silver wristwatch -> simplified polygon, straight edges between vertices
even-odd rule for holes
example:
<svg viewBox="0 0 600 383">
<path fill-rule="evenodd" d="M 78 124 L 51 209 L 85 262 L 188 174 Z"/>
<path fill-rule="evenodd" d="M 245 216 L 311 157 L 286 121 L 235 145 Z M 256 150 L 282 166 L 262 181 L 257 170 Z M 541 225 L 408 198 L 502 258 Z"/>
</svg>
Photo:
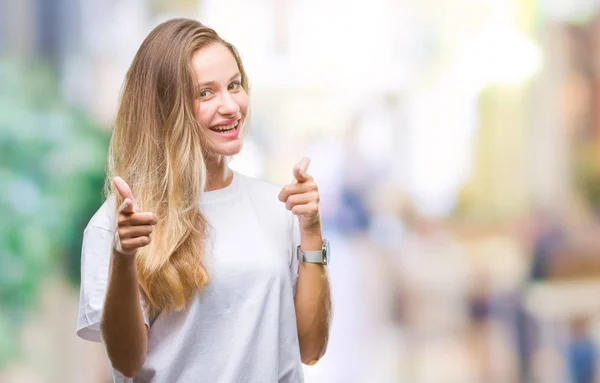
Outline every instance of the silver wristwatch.
<svg viewBox="0 0 600 383">
<path fill-rule="evenodd" d="M 325 238 L 323 241 L 322 249 L 315 251 L 310 251 L 302 250 L 300 246 L 297 247 L 297 255 L 300 262 L 316 263 L 320 264 L 325 265 L 329 264 L 330 258 L 330 248 L 329 243 Z"/>
</svg>

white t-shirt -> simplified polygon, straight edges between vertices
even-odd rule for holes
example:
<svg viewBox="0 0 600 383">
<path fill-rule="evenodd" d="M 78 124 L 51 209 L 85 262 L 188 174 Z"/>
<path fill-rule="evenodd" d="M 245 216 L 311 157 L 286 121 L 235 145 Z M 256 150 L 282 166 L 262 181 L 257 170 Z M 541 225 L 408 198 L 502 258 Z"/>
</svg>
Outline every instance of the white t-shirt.
<svg viewBox="0 0 600 383">
<path fill-rule="evenodd" d="M 233 182 L 224 189 L 204 193 L 200 206 L 212 227 L 207 254 L 205 259 L 212 279 L 208 287 L 192 298 L 183 311 L 160 315 L 151 323 L 145 318 L 149 327 L 148 350 L 145 364 L 133 379 L 127 380 L 114 369 L 115 382 L 187 383 L 192 382 L 221 383 L 245 382 L 252 383 L 285 382 L 302 382 L 303 378 L 297 333 L 294 298 L 298 272 L 296 248 L 299 244 L 298 220 L 277 198 L 280 187 L 234 172 Z M 114 199 L 106 201 L 91 220 L 85 230 L 82 251 L 82 278 L 77 335 L 86 340 L 101 341 L 99 325 L 107 284 L 113 234 L 116 227 L 114 213 Z"/>
</svg>

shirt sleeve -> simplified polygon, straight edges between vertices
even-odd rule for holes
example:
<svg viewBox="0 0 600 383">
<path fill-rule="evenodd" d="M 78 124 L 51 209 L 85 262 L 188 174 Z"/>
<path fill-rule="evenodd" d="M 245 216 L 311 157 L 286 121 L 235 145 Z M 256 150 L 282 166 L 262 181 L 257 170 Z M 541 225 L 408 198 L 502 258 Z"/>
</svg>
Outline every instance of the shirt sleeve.
<svg viewBox="0 0 600 383">
<path fill-rule="evenodd" d="M 100 329 L 100 323 L 103 305 L 106 294 L 112 251 L 113 231 L 108 229 L 92 225 L 88 225 L 84 232 L 82 248 L 80 297 L 79 312 L 77 323 L 77 334 L 80 338 L 91 341 L 101 342 Z M 150 321 L 146 310 L 143 310 L 144 314 L 144 321 L 149 328 Z M 145 309 L 145 303 L 142 298 L 141 303 L 141 308 Z"/>
<path fill-rule="evenodd" d="M 298 277 L 299 275 L 299 261 L 297 251 L 298 246 L 300 246 L 300 234 L 298 217 L 290 212 L 291 218 L 291 242 L 292 247 L 291 251 L 290 270 L 290 274 L 292 282 L 294 297 L 296 294 Z"/>
</svg>

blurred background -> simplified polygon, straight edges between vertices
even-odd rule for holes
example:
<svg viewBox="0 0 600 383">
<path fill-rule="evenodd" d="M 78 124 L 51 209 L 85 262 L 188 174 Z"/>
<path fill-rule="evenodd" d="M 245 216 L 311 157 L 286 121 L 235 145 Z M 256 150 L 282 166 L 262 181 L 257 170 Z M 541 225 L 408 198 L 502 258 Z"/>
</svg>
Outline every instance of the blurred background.
<svg viewBox="0 0 600 383">
<path fill-rule="evenodd" d="M 0 383 L 106 383 L 112 380 L 103 347 L 75 337 L 79 289 L 80 249 L 83 229 L 102 201 L 105 156 L 123 77 L 139 45 L 153 27 L 171 17 L 193 17 L 214 28 L 241 51 L 252 86 L 252 134 L 231 165 L 240 172 L 282 184 L 290 182 L 292 166 L 304 155 L 312 157 L 311 172 L 320 186 L 325 234 L 332 244 L 331 276 L 335 317 L 327 355 L 314 367 L 305 367 L 306 383 L 423 383 L 600 382 L 600 1 L 588 0 L 122 0 L 6 0 L 0 2 Z"/>
</svg>

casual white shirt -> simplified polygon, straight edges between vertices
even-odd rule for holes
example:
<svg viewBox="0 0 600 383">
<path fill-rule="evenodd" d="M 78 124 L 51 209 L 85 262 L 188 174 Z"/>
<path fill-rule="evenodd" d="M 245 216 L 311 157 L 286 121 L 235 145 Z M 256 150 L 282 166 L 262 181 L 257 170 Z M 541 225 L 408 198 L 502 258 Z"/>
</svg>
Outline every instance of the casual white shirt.
<svg viewBox="0 0 600 383">
<path fill-rule="evenodd" d="M 298 261 L 295 248 L 299 245 L 298 219 L 276 198 L 281 187 L 234 172 L 232 183 L 225 188 L 204 193 L 199 205 L 211 225 L 205 261 L 212 278 L 208 287 L 190 300 L 183 311 L 160 315 L 151 323 L 145 318 L 149 331 L 147 358 L 143 367 L 133 379 L 126 379 L 114 369 L 115 382 L 186 383 L 190 382 L 223 383 L 243 382 L 254 383 L 281 382 L 303 382 L 296 322 L 294 297 L 298 273 Z M 81 338 L 93 341 L 101 341 L 99 324 L 107 285 L 113 237 L 116 228 L 114 198 L 104 203 L 85 228 L 82 250 L 82 279 L 77 333 Z"/>
</svg>

